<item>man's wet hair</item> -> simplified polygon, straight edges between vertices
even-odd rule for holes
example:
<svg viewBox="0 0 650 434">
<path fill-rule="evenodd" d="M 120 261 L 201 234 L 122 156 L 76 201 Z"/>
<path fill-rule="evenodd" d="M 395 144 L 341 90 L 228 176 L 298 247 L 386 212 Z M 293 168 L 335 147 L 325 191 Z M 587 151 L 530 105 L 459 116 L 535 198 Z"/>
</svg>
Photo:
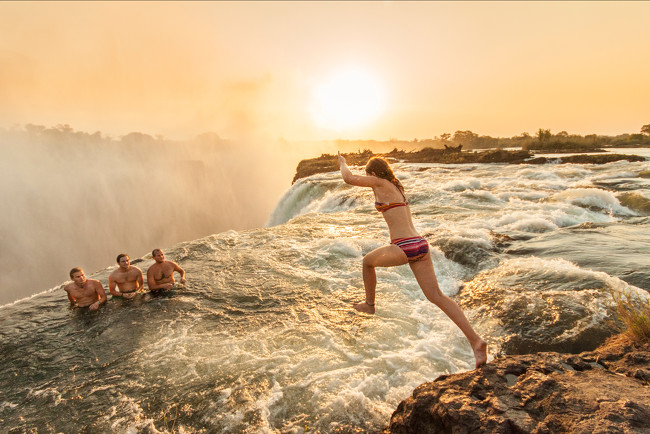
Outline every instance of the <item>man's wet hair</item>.
<svg viewBox="0 0 650 434">
<path fill-rule="evenodd" d="M 159 248 L 154 248 L 156 249 L 152 250 L 152 256 L 155 256 L 156 252 L 158 252 L 158 251 L 162 253 L 162 250 Z"/>
<path fill-rule="evenodd" d="M 119 265 L 120 260 L 122 257 L 126 257 L 129 258 L 129 255 L 127 254 L 122 253 L 118 255 L 116 261 Z"/>
<path fill-rule="evenodd" d="M 79 267 L 76 267 L 71 269 L 69 274 L 71 279 L 72 277 L 73 279 L 73 274 L 77 272 L 83 272 L 83 269 Z"/>
</svg>

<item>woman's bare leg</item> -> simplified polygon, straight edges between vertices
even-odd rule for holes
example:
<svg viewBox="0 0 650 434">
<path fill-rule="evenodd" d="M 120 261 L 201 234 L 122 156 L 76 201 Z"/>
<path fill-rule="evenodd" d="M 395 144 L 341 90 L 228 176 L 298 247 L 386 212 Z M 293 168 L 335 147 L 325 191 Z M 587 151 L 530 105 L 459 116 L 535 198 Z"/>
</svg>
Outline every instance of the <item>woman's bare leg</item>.
<svg viewBox="0 0 650 434">
<path fill-rule="evenodd" d="M 398 246 L 390 244 L 376 249 L 364 256 L 363 263 L 363 274 L 365 294 L 365 303 L 354 304 L 353 307 L 358 311 L 371 314 L 375 314 L 375 305 L 376 276 L 375 267 L 388 267 L 392 266 L 403 265 L 407 263 L 407 259 L 405 254 Z"/>
<path fill-rule="evenodd" d="M 418 283 L 427 299 L 440 308 L 462 331 L 468 340 L 473 350 L 475 358 L 475 363 L 477 368 L 487 362 L 487 345 L 473 329 L 460 307 L 450 298 L 441 291 L 438 284 L 432 260 L 429 252 L 427 256 L 420 260 L 409 264 L 415 276 Z"/>
</svg>

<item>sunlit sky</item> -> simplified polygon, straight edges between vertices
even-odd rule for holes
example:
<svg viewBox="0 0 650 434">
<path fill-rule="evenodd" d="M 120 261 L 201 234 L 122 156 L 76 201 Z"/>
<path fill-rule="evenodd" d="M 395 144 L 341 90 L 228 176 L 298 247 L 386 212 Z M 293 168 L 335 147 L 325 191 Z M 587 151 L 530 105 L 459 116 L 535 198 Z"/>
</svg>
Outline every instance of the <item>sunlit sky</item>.
<svg viewBox="0 0 650 434">
<path fill-rule="evenodd" d="M 0 128 L 32 123 L 50 126 L 66 123 L 79 130 L 117 136 L 136 131 L 181 139 L 211 130 L 224 138 L 244 136 L 286 140 L 425 138 L 467 129 L 482 135 L 507 137 L 543 128 L 580 134 L 605 134 L 636 133 L 650 121 L 650 2 L 289 2 L 0 2 Z"/>
</svg>

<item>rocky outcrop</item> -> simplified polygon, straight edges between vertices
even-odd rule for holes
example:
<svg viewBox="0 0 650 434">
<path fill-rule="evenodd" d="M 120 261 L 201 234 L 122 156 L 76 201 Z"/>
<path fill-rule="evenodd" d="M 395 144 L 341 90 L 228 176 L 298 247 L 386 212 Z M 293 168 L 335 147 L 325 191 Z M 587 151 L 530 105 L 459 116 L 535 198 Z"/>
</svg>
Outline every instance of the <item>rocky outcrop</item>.
<svg viewBox="0 0 650 434">
<path fill-rule="evenodd" d="M 311 159 L 301 160 L 297 166 L 296 173 L 292 182 L 293 183 L 299 179 L 319 173 L 324 173 L 339 170 L 338 156 L 323 153 L 320 157 Z M 356 166 L 357 165 L 365 165 L 369 159 L 374 155 L 370 152 L 362 152 L 360 153 L 345 154 L 348 165 Z"/>
<path fill-rule="evenodd" d="M 550 159 L 545 157 L 533 158 L 533 154 L 525 150 L 511 151 L 499 149 L 476 152 L 462 152 L 457 148 L 448 147 L 447 149 L 439 149 L 427 148 L 417 151 L 408 152 L 396 149 L 386 154 L 380 154 L 391 161 L 418 163 L 460 164 L 475 163 L 541 164 L 550 163 L 586 163 L 601 164 L 619 160 L 636 161 L 645 161 L 644 157 L 633 155 L 607 154 L 589 155 L 584 154 Z M 339 169 L 337 155 L 324 154 L 319 157 L 300 161 L 297 167 L 293 182 L 305 177 L 320 173 L 335 171 Z M 348 164 L 352 166 L 363 166 L 374 154 L 368 151 L 357 153 L 344 154 Z"/>
<path fill-rule="evenodd" d="M 617 335 L 595 350 L 575 355 L 548 352 L 499 358 L 476 370 L 452 375 L 444 375 L 415 389 L 413 395 L 400 403 L 383 433 L 465 433 L 486 432 L 509 433 L 650 433 L 650 344 L 635 344 L 625 335 Z"/>
</svg>

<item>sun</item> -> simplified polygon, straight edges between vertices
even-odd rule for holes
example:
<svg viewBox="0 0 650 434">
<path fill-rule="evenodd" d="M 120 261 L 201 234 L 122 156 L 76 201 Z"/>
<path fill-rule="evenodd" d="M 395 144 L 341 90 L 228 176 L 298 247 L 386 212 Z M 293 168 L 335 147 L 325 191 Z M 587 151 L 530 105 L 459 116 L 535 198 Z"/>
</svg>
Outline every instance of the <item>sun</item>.
<svg viewBox="0 0 650 434">
<path fill-rule="evenodd" d="M 341 131 L 364 127 L 379 117 L 384 110 L 384 97 L 381 84 L 377 78 L 370 73 L 359 68 L 347 68 L 334 74 L 314 87 L 312 97 L 311 114 L 316 125 L 320 128 Z"/>
</svg>

